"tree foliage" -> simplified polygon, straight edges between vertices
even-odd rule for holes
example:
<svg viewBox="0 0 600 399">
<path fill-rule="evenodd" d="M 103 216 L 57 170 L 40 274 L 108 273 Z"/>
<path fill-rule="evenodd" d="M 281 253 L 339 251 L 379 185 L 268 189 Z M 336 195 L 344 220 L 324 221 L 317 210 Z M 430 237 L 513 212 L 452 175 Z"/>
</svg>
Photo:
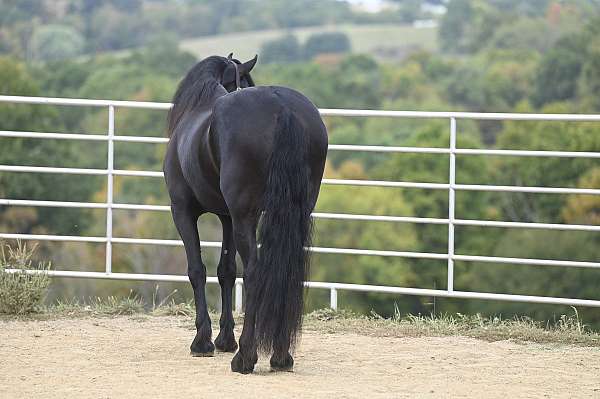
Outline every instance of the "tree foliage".
<svg viewBox="0 0 600 399">
<path fill-rule="evenodd" d="M 296 37 L 292 34 L 288 34 L 279 38 L 266 42 L 261 49 L 261 60 L 266 63 L 278 63 L 282 64 L 310 60 L 319 55 L 324 54 L 335 54 L 346 53 L 351 50 L 350 40 L 343 32 L 325 32 L 314 34 L 309 36 L 305 43 L 301 45 Z"/>
<path fill-rule="evenodd" d="M 302 49 L 296 37 L 292 34 L 288 34 L 282 37 L 267 42 L 263 45 L 260 52 L 261 54 L 261 62 L 268 63 L 281 63 L 279 64 L 297 62 L 302 60 Z"/>
<path fill-rule="evenodd" d="M 88 179 L 74 178 L 68 175 L 20 173 L 2 172 L 0 176 L 0 197 L 12 199 L 87 200 L 97 182 L 94 178 Z M 84 147 L 73 143 L 60 141 L 19 138 L 1 138 L 0 164 L 9 165 L 56 166 L 78 166 L 83 164 L 85 159 Z M 1 104 L 0 109 L 1 130 L 48 131 L 60 129 L 61 121 L 57 112 L 53 108 L 16 104 Z M 59 233 L 79 234 L 86 230 L 88 220 L 84 211 L 46 208 L 37 208 L 31 216 L 24 219 L 27 223 L 21 226 L 23 232 L 42 231 L 51 231 Z M 7 59 L 0 58 L 0 94 L 35 96 L 40 94 L 38 86 L 22 65 Z M 0 219 L 10 208 L 0 207 Z"/>
<path fill-rule="evenodd" d="M 62 25 L 45 25 L 36 30 L 31 37 L 30 50 L 34 59 L 39 60 L 53 60 L 73 57 L 78 55 L 83 51 L 84 43 L 83 37 L 74 29 L 70 27 Z"/>
<path fill-rule="evenodd" d="M 338 53 L 350 52 L 351 48 L 350 42 L 348 38 L 344 33 L 338 32 L 325 32 L 323 33 L 313 34 L 308 39 L 304 46 L 304 54 L 307 59 L 311 59 L 319 54 Z"/>
</svg>

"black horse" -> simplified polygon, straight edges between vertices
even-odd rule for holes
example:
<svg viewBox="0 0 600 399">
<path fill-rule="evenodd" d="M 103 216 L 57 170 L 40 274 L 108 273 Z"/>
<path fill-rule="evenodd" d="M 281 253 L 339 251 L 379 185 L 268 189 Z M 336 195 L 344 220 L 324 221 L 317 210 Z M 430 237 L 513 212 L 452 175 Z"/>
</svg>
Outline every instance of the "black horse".
<svg viewBox="0 0 600 399">
<path fill-rule="evenodd" d="M 317 199 L 323 174 L 328 142 L 326 129 L 317 109 L 305 96 L 289 88 L 273 86 L 254 87 L 250 73 L 256 62 L 257 57 L 243 64 L 230 57 L 211 56 L 197 63 L 187 74 L 178 87 L 168 119 L 168 133 L 171 138 L 164 161 L 165 178 L 171 200 L 172 217 L 185 246 L 188 265 L 188 275 L 194 290 L 197 334 L 191 345 L 191 353 L 195 356 L 212 356 L 215 350 L 234 352 L 237 348 L 233 330 L 232 292 L 236 276 L 235 255 L 239 253 L 244 265 L 245 301 L 245 315 L 239 350 L 231 362 L 232 371 L 250 374 L 258 358 L 257 351 L 273 352 L 270 363 L 273 370 L 291 370 L 294 362 L 290 352 L 301 325 L 303 302 L 303 284 L 307 277 L 309 257 L 305 247 L 310 245 L 311 231 L 311 214 Z M 207 212 L 217 214 L 224 228 L 221 255 L 217 270 L 222 299 L 221 329 L 213 345 L 211 341 L 212 331 L 205 298 L 206 269 L 202 261 L 197 224 L 199 216 Z M 260 245 L 257 249 L 257 227 Z"/>
</svg>

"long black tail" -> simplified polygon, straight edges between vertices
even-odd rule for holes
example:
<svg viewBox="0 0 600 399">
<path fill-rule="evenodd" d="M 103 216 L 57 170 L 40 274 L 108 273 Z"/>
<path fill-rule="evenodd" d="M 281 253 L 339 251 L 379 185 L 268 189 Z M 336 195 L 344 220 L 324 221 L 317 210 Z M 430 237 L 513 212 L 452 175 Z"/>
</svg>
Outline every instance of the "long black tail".
<svg viewBox="0 0 600 399">
<path fill-rule="evenodd" d="M 257 277 L 258 286 L 257 293 L 256 338 L 259 349 L 265 352 L 271 351 L 275 345 L 289 342 L 293 348 L 302 323 L 304 283 L 308 275 L 310 255 L 304 248 L 310 246 L 312 230 L 311 214 L 313 206 L 311 192 L 310 171 L 308 159 L 308 137 L 296 117 L 286 110 L 279 117 L 278 130 L 275 134 L 274 149 L 269 162 L 269 173 L 263 201 L 264 212 L 259 227 L 259 241 L 261 245 L 258 258 Z"/>
</svg>

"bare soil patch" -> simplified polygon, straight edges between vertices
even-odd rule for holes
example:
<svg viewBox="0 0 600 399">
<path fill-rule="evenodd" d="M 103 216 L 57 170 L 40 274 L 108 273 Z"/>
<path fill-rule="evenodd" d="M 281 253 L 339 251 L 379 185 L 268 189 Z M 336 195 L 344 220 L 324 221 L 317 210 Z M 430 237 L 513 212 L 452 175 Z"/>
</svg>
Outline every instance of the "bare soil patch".
<svg viewBox="0 0 600 399">
<path fill-rule="evenodd" d="M 273 373 L 269 371 L 268 358 L 261 357 L 253 375 L 244 376 L 230 372 L 231 354 L 218 353 L 212 358 L 192 358 L 188 348 L 194 333 L 190 317 L 121 316 L 112 318 L 91 318 L 0 321 L 0 398 L 99 398 L 178 397 L 214 398 L 233 397 L 256 398 L 310 398 L 511 397 L 580 397 L 600 398 L 600 349 L 595 347 L 549 344 L 527 344 L 504 341 L 490 342 L 464 337 L 388 337 L 342 332 L 305 331 L 295 357 L 296 365 L 294 373 Z"/>
</svg>

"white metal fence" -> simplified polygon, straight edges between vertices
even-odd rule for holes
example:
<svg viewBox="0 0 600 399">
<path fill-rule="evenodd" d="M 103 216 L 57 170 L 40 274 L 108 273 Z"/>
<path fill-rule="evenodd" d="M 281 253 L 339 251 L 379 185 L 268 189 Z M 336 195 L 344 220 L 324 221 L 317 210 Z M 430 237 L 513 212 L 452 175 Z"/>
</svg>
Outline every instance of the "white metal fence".
<svg viewBox="0 0 600 399">
<path fill-rule="evenodd" d="M 329 151 L 358 151 L 388 153 L 449 154 L 449 183 L 434 183 L 333 179 L 323 179 L 323 184 L 431 189 L 448 191 L 448 218 L 435 218 L 322 213 L 313 213 L 313 218 L 448 225 L 448 253 L 435 253 L 339 248 L 311 247 L 311 251 L 317 253 L 419 258 L 447 260 L 447 290 L 320 282 L 306 282 L 308 287 L 330 290 L 330 307 L 337 309 L 337 290 L 373 292 L 441 297 L 495 300 L 600 307 L 600 300 L 460 291 L 454 289 L 454 261 L 502 263 L 544 266 L 586 268 L 600 268 L 600 262 L 499 257 L 455 254 L 454 226 L 477 226 L 557 230 L 600 231 L 600 226 L 550 223 L 532 223 L 461 219 L 455 217 L 455 191 L 482 191 L 600 195 L 600 189 L 534 187 L 460 184 L 456 183 L 456 155 L 480 155 L 537 157 L 600 158 L 600 152 L 588 152 L 470 149 L 456 148 L 456 121 L 462 119 L 485 120 L 556 121 L 600 121 L 599 115 L 540 114 L 396 111 L 320 109 L 322 116 L 359 117 L 429 118 L 447 119 L 451 139 L 447 148 L 438 148 L 344 145 L 329 145 Z M 188 281 L 188 277 L 183 275 L 112 273 L 112 243 L 179 246 L 183 243 L 178 240 L 124 238 L 113 236 L 113 210 L 171 211 L 169 206 L 113 203 L 113 176 L 163 177 L 162 172 L 121 170 L 114 169 L 114 142 L 167 143 L 168 138 L 133 136 L 120 136 L 115 134 L 115 108 L 128 108 L 168 110 L 172 104 L 162 103 L 54 98 L 0 96 L 0 103 L 100 107 L 108 110 L 108 130 L 106 135 L 12 131 L 0 131 L 0 137 L 13 137 L 47 139 L 101 141 L 108 143 L 107 168 L 103 169 L 0 165 L 0 172 L 21 172 L 102 175 L 107 177 L 107 197 L 104 203 L 0 199 L 0 205 L 106 209 L 106 235 L 99 237 L 0 233 L 0 238 L 9 239 L 87 242 L 106 244 L 105 272 L 66 271 L 52 270 L 50 274 L 57 277 L 72 277 L 129 280 L 168 281 Z M 239 312 L 242 308 L 242 279 L 236 279 L 235 306 Z M 203 242 L 202 247 L 220 247 L 221 242 Z M 217 277 L 208 277 L 208 283 L 218 283 Z"/>
</svg>

